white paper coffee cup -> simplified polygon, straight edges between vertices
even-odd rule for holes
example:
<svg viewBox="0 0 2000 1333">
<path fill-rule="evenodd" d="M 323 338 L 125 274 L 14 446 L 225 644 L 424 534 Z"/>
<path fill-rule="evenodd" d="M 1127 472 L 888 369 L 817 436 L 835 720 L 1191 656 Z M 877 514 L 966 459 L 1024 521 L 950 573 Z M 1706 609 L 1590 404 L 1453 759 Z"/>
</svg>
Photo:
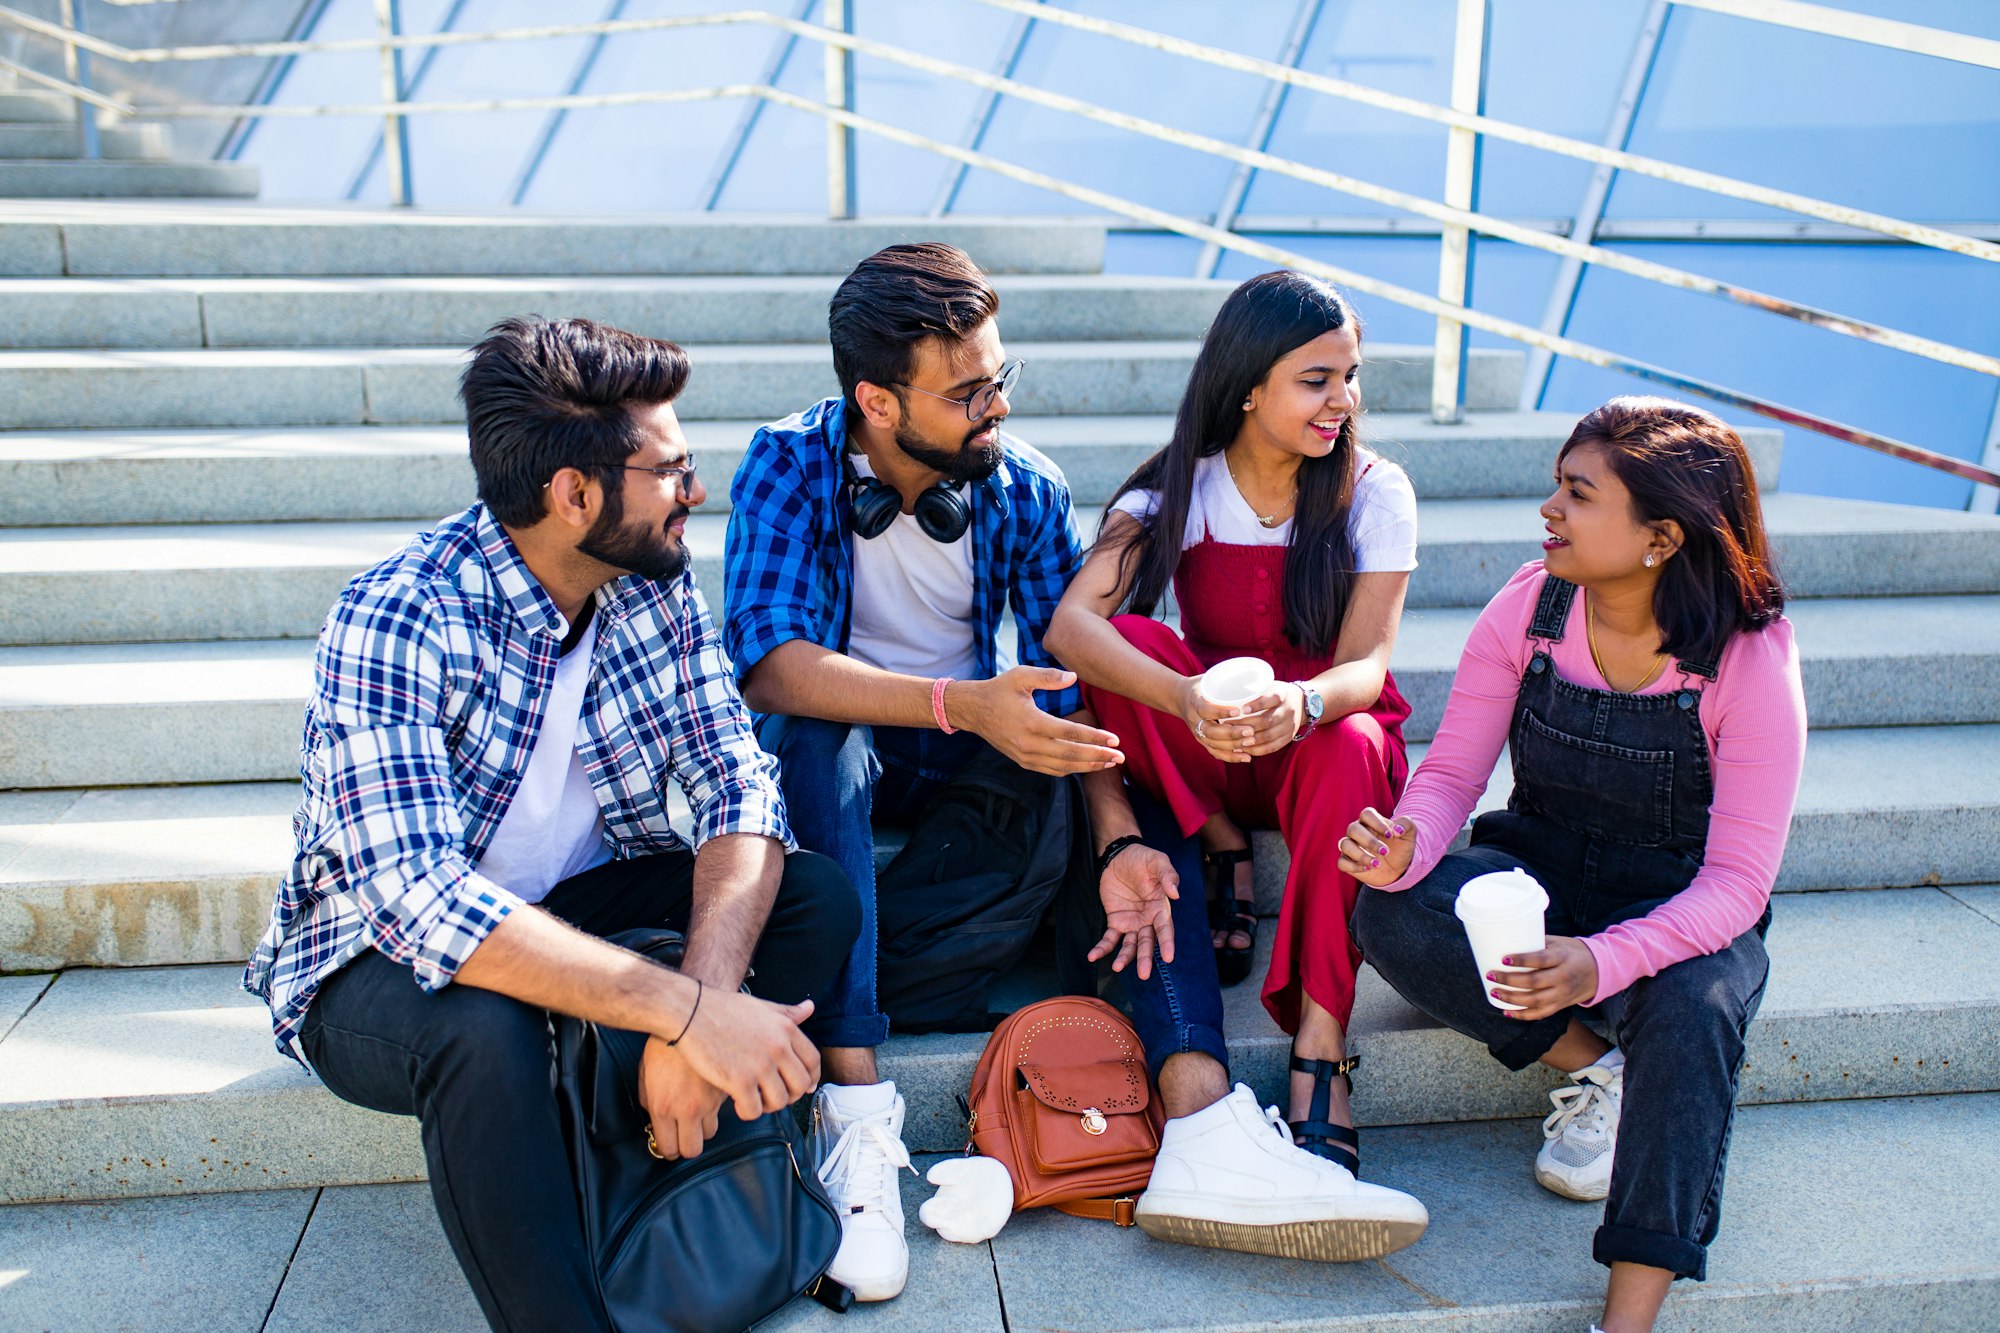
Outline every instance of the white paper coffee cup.
<svg viewBox="0 0 2000 1333">
<path fill-rule="evenodd" d="M 1512 870 L 1481 875 L 1467 881 L 1460 889 L 1454 911 L 1466 930 L 1483 992 L 1491 1005 L 1506 1010 L 1518 1010 L 1524 1006 L 1503 1001 L 1492 994 L 1494 984 L 1486 980 L 1488 973 L 1501 968 L 1504 956 L 1543 950 L 1546 941 L 1544 916 L 1549 896 L 1535 878 L 1518 867 Z"/>
<path fill-rule="evenodd" d="M 1268 692 L 1275 680 L 1274 668 L 1260 658 L 1246 656 L 1227 659 L 1217 663 L 1201 676 L 1198 688 L 1203 698 L 1216 705 L 1235 706 L 1246 704 Z"/>
</svg>

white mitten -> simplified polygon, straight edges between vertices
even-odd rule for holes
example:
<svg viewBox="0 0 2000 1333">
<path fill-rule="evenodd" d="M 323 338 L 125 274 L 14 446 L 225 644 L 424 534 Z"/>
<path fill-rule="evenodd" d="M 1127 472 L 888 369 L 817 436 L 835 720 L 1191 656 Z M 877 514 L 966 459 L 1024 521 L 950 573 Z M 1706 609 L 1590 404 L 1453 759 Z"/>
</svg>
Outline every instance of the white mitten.
<svg viewBox="0 0 2000 1333">
<path fill-rule="evenodd" d="M 960 1156 L 942 1160 L 929 1169 L 926 1180 L 939 1187 L 937 1193 L 919 1207 L 919 1220 L 946 1241 L 970 1244 L 988 1241 L 1003 1228 L 1013 1209 L 1014 1187 L 1006 1167 L 995 1159 L 979 1156 Z"/>
</svg>

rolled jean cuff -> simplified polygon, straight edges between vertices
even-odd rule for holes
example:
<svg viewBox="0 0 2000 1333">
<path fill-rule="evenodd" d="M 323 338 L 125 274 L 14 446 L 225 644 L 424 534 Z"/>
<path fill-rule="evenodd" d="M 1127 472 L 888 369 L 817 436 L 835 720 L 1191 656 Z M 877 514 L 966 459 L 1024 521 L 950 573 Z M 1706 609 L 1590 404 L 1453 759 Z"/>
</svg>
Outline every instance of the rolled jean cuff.
<svg viewBox="0 0 2000 1333">
<path fill-rule="evenodd" d="M 1227 1074 L 1229 1063 L 1226 1043 L 1220 1030 L 1206 1025 L 1194 1024 L 1176 1024 L 1171 1033 L 1172 1045 L 1162 1042 L 1149 1047 L 1146 1052 L 1148 1065 L 1156 1081 L 1167 1060 L 1176 1054 L 1197 1053 L 1205 1054 L 1216 1060 Z"/>
<path fill-rule="evenodd" d="M 885 1015 L 830 1015 L 823 1018 L 816 1013 L 802 1025 L 802 1030 L 817 1047 L 839 1049 L 872 1048 L 881 1046 L 889 1035 L 890 1019 Z"/>
<path fill-rule="evenodd" d="M 1628 1262 L 1671 1271 L 1678 1278 L 1704 1281 L 1706 1253 L 1704 1246 L 1667 1233 L 1608 1224 L 1599 1227 L 1594 1236 L 1593 1255 L 1597 1262 L 1606 1266 L 1619 1262 Z"/>
</svg>

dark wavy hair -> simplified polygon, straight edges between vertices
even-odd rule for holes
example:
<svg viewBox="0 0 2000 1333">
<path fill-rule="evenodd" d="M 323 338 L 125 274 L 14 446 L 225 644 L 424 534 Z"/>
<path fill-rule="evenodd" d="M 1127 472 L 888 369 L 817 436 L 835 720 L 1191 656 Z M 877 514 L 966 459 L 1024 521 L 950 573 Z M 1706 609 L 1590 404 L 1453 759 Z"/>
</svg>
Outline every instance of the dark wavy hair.
<svg viewBox="0 0 2000 1333">
<path fill-rule="evenodd" d="M 862 261 L 840 284 L 829 306 L 829 332 L 835 372 L 850 412 L 856 411 L 855 388 L 862 381 L 892 390 L 900 399 L 914 368 L 917 346 L 931 339 L 962 340 L 998 314 L 999 296 L 965 251 L 938 241 L 889 246 Z"/>
<path fill-rule="evenodd" d="M 623 473 L 613 471 L 643 445 L 630 409 L 672 400 L 685 388 L 690 361 L 680 346 L 585 319 L 549 320 L 530 315 L 501 321 L 477 344 L 460 380 L 478 496 L 503 525 L 524 528 L 538 522 L 545 512 L 544 487 L 559 469 L 574 466 L 621 497 Z"/>
<path fill-rule="evenodd" d="M 1649 396 L 1621 396 L 1583 416 L 1562 447 L 1557 464 L 1577 447 L 1601 447 L 1615 475 L 1630 493 L 1633 516 L 1647 527 L 1671 520 L 1683 531 L 1683 547 L 1665 566 L 1655 592 L 1654 617 L 1662 632 L 1662 650 L 1684 660 L 1715 663 L 1732 633 L 1758 631 L 1780 618 L 1787 597 L 1768 546 L 1754 470 L 1738 432 L 1710 413 L 1685 403 Z"/>
<path fill-rule="evenodd" d="M 1155 491 L 1160 503 L 1119 550 L 1119 579 L 1131 588 L 1121 610 L 1149 616 L 1162 604 L 1180 560 L 1198 460 L 1222 451 L 1235 437 L 1242 423 L 1241 403 L 1282 357 L 1325 333 L 1352 326 L 1359 339 L 1361 321 L 1343 295 L 1330 284 L 1291 270 L 1277 270 L 1245 281 L 1228 296 L 1207 332 L 1188 381 L 1168 444 L 1141 464 L 1120 487 L 1114 499 L 1132 491 Z M 1354 577 L 1355 555 L 1347 526 L 1354 490 L 1357 412 L 1346 417 L 1330 454 L 1302 461 L 1283 585 L 1286 637 L 1303 652 L 1324 653 L 1336 643 Z"/>
</svg>

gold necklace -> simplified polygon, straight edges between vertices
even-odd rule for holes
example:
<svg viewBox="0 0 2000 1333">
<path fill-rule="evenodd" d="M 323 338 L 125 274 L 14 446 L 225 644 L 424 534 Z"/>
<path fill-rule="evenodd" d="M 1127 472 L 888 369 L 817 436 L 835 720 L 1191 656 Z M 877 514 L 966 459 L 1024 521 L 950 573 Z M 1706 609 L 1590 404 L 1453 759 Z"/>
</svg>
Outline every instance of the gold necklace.
<svg viewBox="0 0 2000 1333">
<path fill-rule="evenodd" d="M 1291 496 L 1286 499 L 1284 507 L 1268 516 L 1257 514 L 1233 469 L 1233 464 L 1225 451 L 1223 455 L 1226 469 L 1229 474 L 1233 485 L 1260 525 L 1267 529 L 1274 528 L 1283 518 L 1283 511 L 1296 505 L 1296 481 Z"/>
<path fill-rule="evenodd" d="M 1667 660 L 1667 654 L 1663 651 L 1658 653 L 1654 664 L 1644 678 L 1630 689 L 1620 689 L 1612 681 L 1600 655 L 1594 632 L 1595 618 L 1593 604 L 1586 590 L 1584 594 L 1586 614 L 1586 626 L 1587 640 L 1594 664 L 1608 687 L 1618 693 L 1635 694 L 1653 682 L 1661 673 Z"/>
</svg>

